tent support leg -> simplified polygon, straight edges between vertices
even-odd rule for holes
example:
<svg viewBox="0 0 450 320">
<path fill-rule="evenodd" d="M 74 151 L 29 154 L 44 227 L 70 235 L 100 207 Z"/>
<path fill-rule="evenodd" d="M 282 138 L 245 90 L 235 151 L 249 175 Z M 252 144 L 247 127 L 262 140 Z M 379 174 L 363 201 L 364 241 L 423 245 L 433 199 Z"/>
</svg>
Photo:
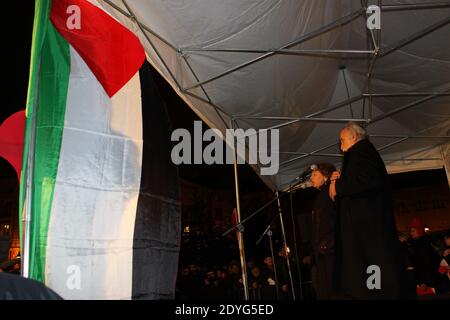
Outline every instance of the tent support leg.
<svg viewBox="0 0 450 320">
<path fill-rule="evenodd" d="M 249 300 L 249 293 L 247 271 L 245 253 L 245 249 L 242 228 L 240 228 L 237 234 L 238 240 L 239 251 L 242 273 L 242 279 L 244 290 L 244 296 L 245 300 Z M 234 167 L 235 189 L 236 201 L 237 223 L 239 224 L 241 223 L 240 204 L 239 191 L 238 174 L 237 157 L 237 153 L 236 144 L 234 140 L 233 142 Z M 235 125 L 234 121 L 232 121 L 231 125 L 234 130 Z"/>
</svg>

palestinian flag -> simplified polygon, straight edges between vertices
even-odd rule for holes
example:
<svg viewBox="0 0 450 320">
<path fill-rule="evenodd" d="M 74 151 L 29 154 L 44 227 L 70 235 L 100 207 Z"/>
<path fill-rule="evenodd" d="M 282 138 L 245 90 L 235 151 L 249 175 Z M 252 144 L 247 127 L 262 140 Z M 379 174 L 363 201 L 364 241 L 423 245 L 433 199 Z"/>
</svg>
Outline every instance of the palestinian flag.
<svg viewBox="0 0 450 320">
<path fill-rule="evenodd" d="M 21 214 L 28 213 L 31 220 L 29 231 L 29 277 L 41 281 L 66 299 L 169 299 L 174 297 L 175 282 L 178 264 L 180 217 L 177 168 L 170 162 L 170 126 L 164 103 L 152 79 L 151 70 L 145 59 L 145 52 L 137 37 L 103 10 L 86 0 L 37 0 L 36 5 L 29 87 L 21 191 Z"/>
</svg>

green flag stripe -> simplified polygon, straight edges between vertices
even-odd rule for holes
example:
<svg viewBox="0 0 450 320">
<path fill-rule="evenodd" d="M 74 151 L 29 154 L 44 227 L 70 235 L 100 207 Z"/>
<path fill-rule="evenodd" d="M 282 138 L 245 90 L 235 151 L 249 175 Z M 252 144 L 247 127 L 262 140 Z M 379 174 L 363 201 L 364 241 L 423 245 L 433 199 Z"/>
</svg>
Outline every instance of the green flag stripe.
<svg viewBox="0 0 450 320">
<path fill-rule="evenodd" d="M 33 117 L 35 102 L 35 97 L 38 78 L 39 63 L 41 54 L 41 50 L 49 21 L 50 0 L 35 0 L 35 15 L 33 29 L 30 67 L 29 82 L 26 107 L 26 123 L 24 141 L 23 164 L 22 166 L 19 205 L 19 221 L 21 221 L 24 205 L 26 189 L 26 183 L 29 153 L 33 127 Z M 23 248 L 22 237 L 22 225 L 20 222 L 20 234 L 21 248 Z"/>
<path fill-rule="evenodd" d="M 37 110 L 35 110 L 34 155 L 32 174 L 30 246 L 29 277 L 40 281 L 45 282 L 45 264 L 48 229 L 58 165 L 64 125 L 64 120 L 66 105 L 68 84 L 70 72 L 70 54 L 69 45 L 49 22 L 46 28 L 41 51 L 37 92 L 34 96 L 37 101 Z"/>
<path fill-rule="evenodd" d="M 42 49 L 38 95 L 38 109 L 36 115 L 36 124 L 35 153 L 33 173 L 32 211 L 30 258 L 30 277 L 44 282 L 45 261 L 47 234 L 54 188 L 58 169 L 59 157 L 64 126 L 64 120 L 70 71 L 70 54 L 69 45 L 50 23 L 49 25 Z"/>
</svg>

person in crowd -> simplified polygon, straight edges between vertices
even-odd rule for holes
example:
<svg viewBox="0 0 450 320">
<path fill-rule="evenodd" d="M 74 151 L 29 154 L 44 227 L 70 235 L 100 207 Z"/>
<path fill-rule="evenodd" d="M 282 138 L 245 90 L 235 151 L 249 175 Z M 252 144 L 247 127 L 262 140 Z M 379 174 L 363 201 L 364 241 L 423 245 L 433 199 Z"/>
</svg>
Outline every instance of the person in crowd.
<svg viewBox="0 0 450 320">
<path fill-rule="evenodd" d="M 273 260 L 271 256 L 266 256 L 263 261 L 264 263 L 264 267 L 262 271 L 263 283 L 261 287 L 261 298 L 265 300 L 273 300 L 277 299 L 276 282 L 277 278 L 275 275 Z"/>
<path fill-rule="evenodd" d="M 209 300 L 216 300 L 221 298 L 221 294 L 223 294 L 223 292 L 221 292 L 221 288 L 219 286 L 219 282 L 216 275 L 216 271 L 212 270 L 208 270 L 206 274 L 203 281 L 202 294 L 202 299 Z"/>
<path fill-rule="evenodd" d="M 450 266 L 450 230 L 447 230 L 443 235 L 444 243 L 443 241 L 443 246 L 439 249 L 439 253 L 442 258 L 447 261 L 447 262 Z"/>
<path fill-rule="evenodd" d="M 450 230 L 449 230 L 445 232 L 443 236 L 444 240 L 443 244 L 439 251 L 440 256 L 441 260 L 440 262 L 439 269 L 440 274 L 442 274 L 443 282 L 443 291 L 446 292 L 450 292 Z"/>
<path fill-rule="evenodd" d="M 228 276 L 228 274 L 226 270 L 226 267 L 219 269 L 216 270 L 216 276 L 218 284 L 219 292 L 220 290 L 222 299 L 231 299 L 232 297 L 232 290 L 233 292 L 232 284 Z"/>
<path fill-rule="evenodd" d="M 189 298 L 188 293 L 190 288 L 189 287 L 191 284 L 189 274 L 190 276 L 190 271 L 188 267 L 181 267 L 178 273 L 178 276 L 176 286 L 176 299 L 179 300 L 184 300 Z"/>
<path fill-rule="evenodd" d="M 189 274 L 186 287 L 188 288 L 187 292 L 186 292 L 189 299 L 196 299 L 201 298 L 201 294 L 200 296 L 202 285 L 202 277 L 200 268 L 197 264 L 193 263 L 189 265 L 188 266 L 189 270 Z"/>
<path fill-rule="evenodd" d="M 232 288 L 232 299 L 238 299 L 238 300 L 242 298 L 243 291 L 243 287 L 241 269 L 238 263 L 232 262 L 229 266 L 229 277 Z"/>
<path fill-rule="evenodd" d="M 255 265 L 251 270 L 250 272 L 249 279 L 249 288 L 251 293 L 251 297 L 255 300 L 260 300 L 261 298 L 261 289 L 264 285 L 264 281 L 263 276 L 261 270 L 258 266 Z"/>
<path fill-rule="evenodd" d="M 414 267 L 414 271 L 418 294 L 435 293 L 442 291 L 442 279 L 439 273 L 439 266 L 440 260 L 438 252 L 432 247 L 430 239 L 425 233 L 425 228 L 423 222 L 418 218 L 414 218 L 410 225 L 409 250 Z"/>
<path fill-rule="evenodd" d="M 417 289 L 414 264 L 410 250 L 409 233 L 399 232 L 398 236 L 400 243 L 400 255 L 403 267 L 405 271 L 405 299 L 410 299 L 412 300 L 417 298 Z"/>
<path fill-rule="evenodd" d="M 247 270 L 249 270 L 249 271 L 256 266 L 255 263 L 255 262 L 254 258 L 248 258 L 246 262 Z"/>
<path fill-rule="evenodd" d="M 333 173 L 329 190 L 330 198 L 335 201 L 338 209 L 338 221 L 336 251 L 337 283 L 340 293 L 351 299 L 398 299 L 403 296 L 405 278 L 401 264 L 400 249 L 395 220 L 391 206 L 391 189 L 388 175 L 384 163 L 375 147 L 367 138 L 365 129 L 354 123 L 349 123 L 340 131 L 340 148 L 344 154 L 342 168 L 342 172 L 337 171 Z M 371 275 L 373 283 L 369 287 L 368 279 Z"/>
<path fill-rule="evenodd" d="M 289 273 L 287 262 L 287 258 L 292 259 L 290 249 L 283 246 L 278 252 L 278 256 L 276 259 L 277 267 L 277 271 L 278 281 L 280 285 L 279 287 L 280 291 L 280 300 L 288 300 L 292 298 L 292 294 L 291 289 Z M 293 261 L 291 260 L 291 272 L 294 278 L 295 273 L 293 271 Z"/>
</svg>

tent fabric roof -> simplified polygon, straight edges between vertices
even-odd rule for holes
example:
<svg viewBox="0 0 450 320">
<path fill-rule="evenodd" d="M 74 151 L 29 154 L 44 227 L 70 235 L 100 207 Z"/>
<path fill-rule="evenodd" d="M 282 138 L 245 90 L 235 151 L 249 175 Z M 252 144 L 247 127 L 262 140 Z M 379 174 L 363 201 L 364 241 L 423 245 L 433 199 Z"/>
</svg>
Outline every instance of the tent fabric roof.
<svg viewBox="0 0 450 320">
<path fill-rule="evenodd" d="M 313 0 L 185 0 L 181 1 L 103 0 L 97 3 L 138 35 L 146 50 L 147 58 L 200 118 L 211 127 L 223 130 L 234 125 L 244 129 L 280 128 L 280 167 L 277 175 L 260 177 L 273 190 L 284 190 L 309 164 L 324 161 L 340 164 L 341 160 L 337 143 L 339 131 L 350 118 L 365 124 L 371 140 L 379 150 L 390 172 L 399 172 L 442 167 L 449 148 L 450 134 L 450 2 L 382 0 L 381 30 L 369 30 L 366 26 L 366 0 L 343 0 L 337 1 Z"/>
</svg>

